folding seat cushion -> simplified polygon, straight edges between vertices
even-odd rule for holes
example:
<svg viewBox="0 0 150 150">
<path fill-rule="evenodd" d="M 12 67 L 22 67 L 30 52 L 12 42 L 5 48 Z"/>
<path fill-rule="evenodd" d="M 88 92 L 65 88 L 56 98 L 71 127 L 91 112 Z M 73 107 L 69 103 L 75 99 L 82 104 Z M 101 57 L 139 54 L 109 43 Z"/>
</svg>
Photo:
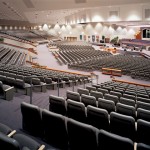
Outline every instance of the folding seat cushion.
<svg viewBox="0 0 150 150">
<path fill-rule="evenodd" d="M 70 91 L 68 90 L 66 94 L 67 95 L 67 99 L 69 99 L 80 102 L 80 94 L 76 92 Z"/>
<path fill-rule="evenodd" d="M 86 89 L 90 90 L 89 91 L 89 92 L 94 91 L 96 91 L 96 87 L 90 86 L 86 86 Z"/>
<path fill-rule="evenodd" d="M 150 103 L 150 99 L 141 97 L 137 97 L 137 101 L 145 102 L 146 103 Z"/>
<path fill-rule="evenodd" d="M 108 131 L 109 129 L 109 123 L 108 114 L 107 110 L 94 107 L 89 105 L 88 107 L 87 105 L 87 123 L 99 129 L 103 129 Z"/>
<path fill-rule="evenodd" d="M 120 114 L 115 112 L 111 112 L 110 115 L 110 129 L 112 133 L 125 137 L 132 139 L 134 142 L 135 136 L 135 119 L 133 117 Z"/>
<path fill-rule="evenodd" d="M 67 100 L 67 115 L 68 117 L 84 123 L 86 122 L 86 119 L 85 106 L 83 103 L 70 100 Z"/>
<path fill-rule="evenodd" d="M 135 107 L 123 104 L 119 103 L 117 103 L 116 108 L 116 112 L 122 114 L 126 115 L 131 116 L 134 118 L 136 117 L 135 111 L 136 113 Z"/>
<path fill-rule="evenodd" d="M 42 135 L 43 132 L 42 127 L 42 123 L 41 112 L 39 108 L 40 107 L 38 107 L 34 105 L 23 102 L 21 104 L 22 121 L 22 128 L 26 131 L 27 131 L 32 134 L 34 135 L 38 135 L 38 136 Z"/>
<path fill-rule="evenodd" d="M 150 150 L 150 145 L 147 145 L 143 143 L 137 143 L 137 147 L 136 150 Z"/>
<path fill-rule="evenodd" d="M 120 103 L 131 106 L 134 106 L 135 108 L 135 101 L 133 100 L 122 97 L 120 99 Z"/>
<path fill-rule="evenodd" d="M 127 94 L 123 94 L 123 97 L 129 99 L 136 101 L 136 96 Z"/>
<path fill-rule="evenodd" d="M 67 123 L 67 127 L 69 140 L 69 146 L 70 150 L 97 150 L 97 145 L 96 134 L 97 130 L 93 127 L 90 125 L 86 125 L 88 124 L 81 123 L 72 119 L 68 119 Z"/>
<path fill-rule="evenodd" d="M 9 138 L 9 137 L 5 135 L 0 133 L 0 145 L 2 149 L 9 150 L 38 150 L 40 148 L 40 144 L 36 142 L 36 141 L 29 137 L 22 134 L 16 134 L 12 137 L 14 138 Z"/>
<path fill-rule="evenodd" d="M 63 97 L 59 97 L 52 95 L 50 95 L 49 98 L 49 110 L 56 113 L 64 115 L 66 115 L 66 110 L 67 112 L 66 107 L 66 102 L 64 98 Z"/>
<path fill-rule="evenodd" d="M 142 119 L 148 121 L 150 121 L 150 111 L 145 109 L 139 108 L 137 110 L 137 119 Z"/>
<path fill-rule="evenodd" d="M 59 114 L 54 113 L 44 109 L 42 112 L 42 120 L 44 132 L 44 139 L 50 144 L 54 145 L 54 146 L 59 148 L 62 149 L 67 149 L 68 145 L 68 141 L 67 130 L 65 124 L 65 117 Z"/>
<path fill-rule="evenodd" d="M 97 91 L 103 93 L 103 95 L 108 94 L 109 93 L 107 89 L 99 88 L 98 87 Z"/>
<path fill-rule="evenodd" d="M 109 113 L 115 111 L 115 103 L 112 101 L 100 98 L 98 100 L 98 107 L 101 108 L 106 109 Z"/>
<path fill-rule="evenodd" d="M 77 91 L 80 95 L 85 94 L 85 95 L 89 95 L 89 90 L 81 88 L 78 88 Z"/>
<path fill-rule="evenodd" d="M 115 105 L 117 103 L 119 99 L 118 98 L 117 96 L 108 94 L 106 94 L 105 93 L 104 98 L 108 100 L 114 101 Z"/>
<path fill-rule="evenodd" d="M 102 86 L 99 84 L 92 84 L 93 87 L 96 87 L 96 89 L 100 88 Z"/>
<path fill-rule="evenodd" d="M 91 105 L 96 107 L 96 98 L 93 96 L 91 96 L 83 94 L 81 96 L 81 103 L 82 101 L 85 105 L 86 106 Z"/>
<path fill-rule="evenodd" d="M 111 91 L 110 92 L 111 95 L 115 95 L 116 96 L 120 99 L 120 97 L 123 95 L 119 92 Z"/>
<path fill-rule="evenodd" d="M 137 141 L 138 143 L 142 143 L 150 145 L 150 139 L 149 141 L 150 137 L 150 122 L 140 119 L 138 119 L 137 122 Z"/>
<path fill-rule="evenodd" d="M 100 92 L 95 91 L 91 91 L 90 94 L 90 96 L 94 96 L 96 99 L 97 101 L 98 99 L 99 98 L 103 98 L 103 94 Z"/>
<path fill-rule="evenodd" d="M 147 110 L 149 110 L 150 112 L 150 103 L 140 102 L 142 101 L 137 101 L 137 109 L 140 108 Z"/>
<path fill-rule="evenodd" d="M 116 150 L 134 150 L 134 145 L 133 141 L 128 138 L 123 137 L 109 132 L 102 130 L 100 130 L 98 134 L 98 150 L 111 150 L 109 149 Z"/>
</svg>

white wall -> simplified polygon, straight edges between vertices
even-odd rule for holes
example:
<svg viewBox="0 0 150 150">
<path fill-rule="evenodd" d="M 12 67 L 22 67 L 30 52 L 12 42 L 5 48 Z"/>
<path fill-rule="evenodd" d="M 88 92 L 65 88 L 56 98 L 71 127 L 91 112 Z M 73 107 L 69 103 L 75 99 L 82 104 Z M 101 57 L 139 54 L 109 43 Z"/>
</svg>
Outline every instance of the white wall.
<svg viewBox="0 0 150 150">
<path fill-rule="evenodd" d="M 127 28 L 119 26 L 113 25 L 112 26 L 106 25 L 102 23 L 89 23 L 85 25 L 76 24 L 78 25 L 67 25 L 60 26 L 60 30 L 58 31 L 55 30 L 55 28 L 50 29 L 50 31 L 52 31 L 56 33 L 59 32 L 59 36 L 63 37 L 61 38 L 68 37 L 77 37 L 77 40 L 80 41 L 80 35 L 86 35 L 86 41 L 88 41 L 88 36 L 91 36 L 90 41 L 92 41 L 92 35 L 96 35 L 100 37 L 99 39 L 101 39 L 103 34 L 106 38 L 110 38 L 111 39 L 117 36 L 121 39 L 124 38 L 128 38 L 132 39 L 136 38 L 134 36 L 135 34 L 140 28 L 135 27 L 131 28 Z"/>
</svg>

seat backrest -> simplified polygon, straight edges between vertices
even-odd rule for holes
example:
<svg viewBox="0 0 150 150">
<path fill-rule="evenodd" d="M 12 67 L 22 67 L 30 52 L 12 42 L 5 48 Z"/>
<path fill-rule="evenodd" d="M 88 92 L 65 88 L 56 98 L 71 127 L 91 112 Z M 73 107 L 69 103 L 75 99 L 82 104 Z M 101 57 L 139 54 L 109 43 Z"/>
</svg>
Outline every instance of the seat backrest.
<svg viewBox="0 0 150 150">
<path fill-rule="evenodd" d="M 120 99 L 120 103 L 127 105 L 134 106 L 135 108 L 135 101 L 133 100 L 122 97 Z"/>
<path fill-rule="evenodd" d="M 150 99 L 141 97 L 137 97 L 137 101 L 145 102 L 146 103 L 150 103 Z"/>
<path fill-rule="evenodd" d="M 86 86 L 86 89 L 90 90 L 89 91 L 89 92 L 94 91 L 96 91 L 96 87 L 90 86 Z"/>
<path fill-rule="evenodd" d="M 115 95 L 116 96 L 120 99 L 120 97 L 123 95 L 119 92 L 111 91 L 110 92 L 111 95 Z"/>
<path fill-rule="evenodd" d="M 137 119 L 142 119 L 148 121 L 150 121 L 150 111 L 145 109 L 139 108 L 137 110 Z"/>
<path fill-rule="evenodd" d="M 15 139 L 11 138 L 10 138 L 4 134 L 0 133 L 0 147 L 5 150 L 20 150 L 19 144 Z"/>
<path fill-rule="evenodd" d="M 106 94 L 109 93 L 107 89 L 99 88 L 98 87 L 97 91 L 103 93 L 104 96 Z"/>
<path fill-rule="evenodd" d="M 136 110 L 135 112 L 135 107 L 123 104 L 119 103 L 117 103 L 116 108 L 116 112 L 118 112 L 118 113 L 126 115 L 131 116 L 135 118 L 135 114 Z"/>
<path fill-rule="evenodd" d="M 103 98 L 103 93 L 95 91 L 90 91 L 90 96 L 94 96 L 96 99 L 97 101 L 98 99 L 99 98 Z"/>
<path fill-rule="evenodd" d="M 127 94 L 126 95 L 124 92 L 123 97 L 129 99 L 136 101 L 136 96 Z"/>
<path fill-rule="evenodd" d="M 70 91 L 68 90 L 66 94 L 67 95 L 67 99 L 69 99 L 80 102 L 80 94 L 76 92 Z"/>
<path fill-rule="evenodd" d="M 42 122 L 41 113 L 39 107 L 36 106 L 31 104 L 25 103 L 27 102 L 22 102 L 21 105 L 22 121 L 22 128 L 27 131 L 34 135 L 41 135 L 43 133 L 42 128 Z"/>
<path fill-rule="evenodd" d="M 150 150 L 150 145 L 149 145 L 142 143 L 137 143 L 137 147 L 136 150 Z"/>
<path fill-rule="evenodd" d="M 56 113 L 64 115 L 66 115 L 66 101 L 63 97 L 53 96 L 55 95 L 50 95 L 49 98 L 49 110 Z"/>
<path fill-rule="evenodd" d="M 149 141 L 150 137 L 150 122 L 140 119 L 138 119 L 137 122 L 137 141 L 140 143 L 144 143 L 150 145 L 150 139 Z"/>
<path fill-rule="evenodd" d="M 99 108 L 94 107 L 89 105 L 88 107 L 87 105 L 87 123 L 94 126 L 95 127 L 99 129 L 109 130 L 109 123 L 108 114 L 107 110 Z"/>
<path fill-rule="evenodd" d="M 83 122 L 84 122 L 85 124 L 86 120 L 85 105 L 83 103 L 70 100 L 67 100 L 67 116 L 70 118 L 74 119 L 78 121 Z"/>
<path fill-rule="evenodd" d="M 116 150 L 134 150 L 134 145 L 133 141 L 128 138 L 123 137 L 109 132 L 102 130 L 100 130 L 98 134 L 98 149 L 101 150 L 111 150 L 109 149 Z"/>
<path fill-rule="evenodd" d="M 41 82 L 39 78 L 32 78 L 32 84 L 36 85 L 40 85 Z"/>
<path fill-rule="evenodd" d="M 110 129 L 112 133 L 117 134 L 121 136 L 122 136 L 132 139 L 134 142 L 135 136 L 135 119 L 133 117 L 120 114 L 115 112 L 111 112 L 110 115 Z"/>
<path fill-rule="evenodd" d="M 77 91 L 80 95 L 85 94 L 85 95 L 89 95 L 89 90 L 81 88 L 78 88 Z"/>
<path fill-rule="evenodd" d="M 96 107 L 96 98 L 93 96 L 91 96 L 83 94 L 81 96 L 81 103 L 82 101 L 85 105 L 86 106 L 91 105 Z"/>
<path fill-rule="evenodd" d="M 145 109 L 150 111 L 150 103 L 140 102 L 142 101 L 137 101 L 137 109 L 140 108 Z"/>
<path fill-rule="evenodd" d="M 45 78 L 45 82 L 48 84 L 52 83 L 52 79 L 50 78 Z"/>
<path fill-rule="evenodd" d="M 136 96 L 136 93 L 133 91 L 127 90 L 123 93 L 130 95 Z"/>
<path fill-rule="evenodd" d="M 106 109 L 109 113 L 115 111 L 115 103 L 112 101 L 100 98 L 98 100 L 98 107 L 101 108 Z"/>
<path fill-rule="evenodd" d="M 114 101 L 115 105 L 117 103 L 119 99 L 118 98 L 117 96 L 108 94 L 106 94 L 105 93 L 104 98 L 108 100 Z"/>
<path fill-rule="evenodd" d="M 79 122 L 72 119 L 68 119 L 67 123 L 67 127 L 69 139 L 69 144 L 70 150 L 96 150 L 97 148 L 96 131 L 97 130 L 93 127 L 89 125 L 82 123 Z"/>
<path fill-rule="evenodd" d="M 44 109 L 42 112 L 42 120 L 44 132 L 44 138 L 48 143 L 53 145 L 59 148 L 63 149 L 67 149 L 68 145 L 68 141 L 67 130 L 65 124 L 65 117 L 59 114 L 54 113 Z"/>
</svg>

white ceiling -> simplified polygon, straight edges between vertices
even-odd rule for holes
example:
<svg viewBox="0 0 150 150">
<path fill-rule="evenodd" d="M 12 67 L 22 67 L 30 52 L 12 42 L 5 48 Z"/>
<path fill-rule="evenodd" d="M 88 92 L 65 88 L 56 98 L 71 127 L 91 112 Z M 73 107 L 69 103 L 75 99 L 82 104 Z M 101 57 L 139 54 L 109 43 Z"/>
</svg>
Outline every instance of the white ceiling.
<svg viewBox="0 0 150 150">
<path fill-rule="evenodd" d="M 11 20 L 28 21 L 31 23 L 43 24 L 46 23 L 50 24 L 54 24 L 57 22 L 61 23 L 59 24 L 64 24 L 65 22 L 65 17 L 71 15 L 72 15 L 81 11 L 86 11 L 86 9 L 94 9 L 95 7 L 110 6 L 117 5 L 136 4 L 143 4 L 150 3 L 150 0 L 0 0 L 0 19 Z"/>
</svg>

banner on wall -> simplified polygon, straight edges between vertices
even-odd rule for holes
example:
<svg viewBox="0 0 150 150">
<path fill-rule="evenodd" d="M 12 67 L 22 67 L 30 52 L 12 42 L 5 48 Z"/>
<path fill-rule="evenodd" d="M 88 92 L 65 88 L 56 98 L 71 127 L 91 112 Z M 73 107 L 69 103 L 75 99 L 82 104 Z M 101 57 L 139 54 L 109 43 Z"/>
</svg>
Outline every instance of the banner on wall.
<svg viewBox="0 0 150 150">
<path fill-rule="evenodd" d="M 80 35 L 80 40 L 82 40 L 82 35 Z"/>
<path fill-rule="evenodd" d="M 99 36 L 96 36 L 96 42 L 99 43 Z"/>
<path fill-rule="evenodd" d="M 92 42 L 95 42 L 95 35 L 92 35 Z"/>
<path fill-rule="evenodd" d="M 86 41 L 86 35 L 84 35 L 84 41 Z"/>
</svg>

